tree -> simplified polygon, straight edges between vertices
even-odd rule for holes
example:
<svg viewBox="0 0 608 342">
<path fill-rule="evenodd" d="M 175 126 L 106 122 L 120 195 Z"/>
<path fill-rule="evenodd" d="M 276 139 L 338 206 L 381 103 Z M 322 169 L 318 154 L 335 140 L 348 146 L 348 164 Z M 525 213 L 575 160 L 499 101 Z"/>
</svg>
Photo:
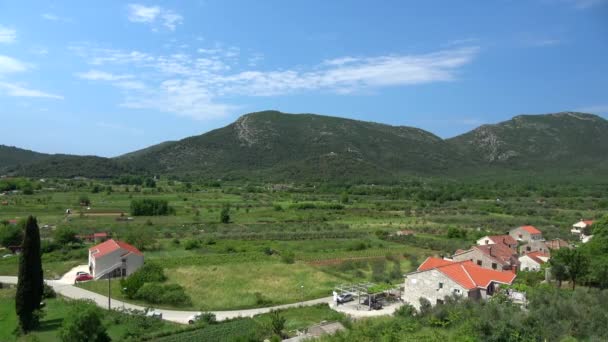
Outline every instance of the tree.
<svg viewBox="0 0 608 342">
<path fill-rule="evenodd" d="M 156 243 L 156 241 L 153 230 L 148 230 L 142 226 L 135 226 L 129 230 L 125 238 L 128 243 L 133 245 L 137 248 L 143 250 L 147 249 L 151 247 Z"/>
<path fill-rule="evenodd" d="M 40 303 L 43 295 L 44 289 L 43 273 L 41 259 L 40 241 L 39 228 L 36 220 L 33 216 L 29 216 L 25 224 L 24 237 L 22 244 L 22 250 L 19 263 L 18 282 L 15 300 L 16 304 L 16 312 L 19 318 L 19 323 L 20 329 L 24 332 L 30 331 L 38 325 L 38 317 L 37 312 L 40 308 Z"/>
<path fill-rule="evenodd" d="M 589 265 L 590 259 L 587 254 L 579 249 L 566 249 L 558 249 L 550 260 L 552 266 L 555 266 L 558 271 L 563 273 L 572 283 L 572 287 L 574 290 L 576 286 L 576 282 L 588 274 L 589 270 Z"/>
<path fill-rule="evenodd" d="M 78 204 L 84 206 L 89 206 L 90 204 L 90 200 L 88 196 L 84 194 L 83 194 L 79 196 Z"/>
<path fill-rule="evenodd" d="M 64 227 L 60 227 L 56 229 L 53 235 L 56 242 L 61 245 L 66 245 L 66 244 L 78 242 L 78 240 L 76 237 L 76 232 L 73 228 L 65 226 Z"/>
<path fill-rule="evenodd" d="M 83 341 L 96 342 L 104 342 L 111 341 L 101 320 L 101 310 L 92 303 L 84 300 L 79 300 L 74 303 L 66 319 L 64 320 L 59 332 L 60 339 L 64 342 L 79 342 Z"/>
<path fill-rule="evenodd" d="M 220 222 L 225 224 L 230 222 L 230 206 L 227 204 L 223 206 L 221 211 L 220 214 Z"/>
<path fill-rule="evenodd" d="M 0 244 L 6 247 L 13 246 L 21 244 L 23 237 L 23 230 L 21 226 L 15 225 L 2 225 L 0 228 Z"/>
</svg>

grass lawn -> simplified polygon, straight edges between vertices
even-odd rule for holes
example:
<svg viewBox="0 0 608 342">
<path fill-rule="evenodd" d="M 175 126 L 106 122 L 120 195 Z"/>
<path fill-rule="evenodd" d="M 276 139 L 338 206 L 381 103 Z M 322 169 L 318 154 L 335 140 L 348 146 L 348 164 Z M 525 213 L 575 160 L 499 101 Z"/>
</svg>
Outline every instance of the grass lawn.
<svg viewBox="0 0 608 342">
<path fill-rule="evenodd" d="M 301 330 L 324 321 L 343 321 L 347 319 L 345 315 L 339 312 L 330 309 L 328 305 L 324 304 L 315 305 L 315 306 L 292 308 L 279 311 L 281 316 L 282 316 L 286 319 L 285 330 L 291 334 L 289 335 L 294 335 L 296 330 Z M 270 314 L 264 314 L 253 317 L 254 319 L 263 326 L 271 324 Z"/>
<path fill-rule="evenodd" d="M 62 323 L 69 313 L 70 307 L 70 301 L 62 298 L 46 299 L 46 306 L 44 310 L 45 314 L 40 327 L 26 336 L 18 337 L 13 334 L 13 332 L 17 326 L 17 317 L 15 311 L 15 288 L 11 289 L 0 289 L 0 341 L 4 342 L 19 341 L 30 341 L 33 339 L 46 342 L 59 341 L 58 332 Z M 115 312 L 110 312 L 99 309 L 102 314 L 102 318 L 109 334 L 113 341 L 120 341 L 124 339 L 124 335 L 127 330 L 135 328 L 141 321 L 132 320 L 129 316 Z M 157 331 L 172 330 L 177 329 L 180 325 L 159 320 L 148 318 L 148 330 L 144 333 L 151 333 Z"/>
</svg>

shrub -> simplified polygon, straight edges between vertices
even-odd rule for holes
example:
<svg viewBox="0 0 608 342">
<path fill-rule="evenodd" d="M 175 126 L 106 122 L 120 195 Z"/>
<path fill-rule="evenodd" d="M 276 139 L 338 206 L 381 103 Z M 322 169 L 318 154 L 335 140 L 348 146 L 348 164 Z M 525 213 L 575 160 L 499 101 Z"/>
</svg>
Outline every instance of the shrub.
<svg viewBox="0 0 608 342">
<path fill-rule="evenodd" d="M 193 239 L 191 240 L 187 240 L 184 244 L 184 248 L 187 250 L 197 249 L 201 247 L 201 241 L 197 239 Z"/>
<path fill-rule="evenodd" d="M 56 293 L 52 287 L 50 286 L 45 282 L 44 281 L 43 288 L 43 298 L 56 298 Z"/>
<path fill-rule="evenodd" d="M 166 215 L 175 214 L 175 209 L 169 206 L 167 200 L 159 199 L 145 199 L 135 199 L 131 201 L 131 213 L 135 216 L 162 216 Z"/>
<path fill-rule="evenodd" d="M 128 298 L 135 298 L 136 294 L 139 290 L 145 283 L 156 282 L 161 282 L 166 280 L 163 269 L 160 265 L 153 263 L 147 263 L 142 267 L 128 277 L 120 280 L 121 286 L 125 294 Z"/>
<path fill-rule="evenodd" d="M 87 301 L 77 300 L 71 304 L 70 314 L 64 319 L 59 332 L 60 341 L 69 342 L 87 341 L 96 342 L 105 342 L 111 340 L 106 331 L 106 329 L 102 323 L 102 315 L 101 310 L 92 303 Z"/>
<path fill-rule="evenodd" d="M 191 305 L 191 299 L 185 292 L 182 286 L 175 284 L 167 284 L 165 285 L 157 283 L 145 283 L 136 293 L 134 299 L 140 299 L 153 304 L 185 305 Z"/>
</svg>

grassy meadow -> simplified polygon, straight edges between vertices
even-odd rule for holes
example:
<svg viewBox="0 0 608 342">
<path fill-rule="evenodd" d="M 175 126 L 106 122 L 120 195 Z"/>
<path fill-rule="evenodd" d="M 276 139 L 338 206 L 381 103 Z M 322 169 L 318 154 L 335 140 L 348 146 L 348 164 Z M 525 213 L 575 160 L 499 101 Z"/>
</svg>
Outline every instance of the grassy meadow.
<svg viewBox="0 0 608 342">
<path fill-rule="evenodd" d="M 178 307 L 212 310 L 247 308 L 294 302 L 331 295 L 332 288 L 338 284 L 364 281 L 400 283 L 402 274 L 412 270 L 427 256 L 451 253 L 470 244 L 478 237 L 488 234 L 500 234 L 517 225 L 532 224 L 542 230 L 547 238 L 571 238 L 568 227 L 579 218 L 597 218 L 608 206 L 602 195 L 608 187 L 604 184 L 582 182 L 556 185 L 549 183 L 468 183 L 428 180 L 389 185 L 266 184 L 210 183 L 190 183 L 167 180 L 156 181 L 155 187 L 133 186 L 106 181 L 52 180 L 35 181 L 35 194 L 9 193 L 1 196 L 0 221 L 19 220 L 31 214 L 38 218 L 44 248 L 43 265 L 46 278 L 56 278 L 75 265 L 86 264 L 89 243 L 53 244 L 58 230 L 69 229 L 78 234 L 109 232 L 115 238 L 130 242 L 144 251 L 146 262 L 161 264 L 167 277 L 166 284 L 180 284 L 192 302 Z M 131 216 L 131 201 L 143 198 L 166 200 L 174 212 L 165 216 Z M 17 271 L 17 256 L 0 258 L 0 275 L 15 275 Z M 90 282 L 82 286 L 101 293 L 107 292 L 105 283 Z M 409 239 L 393 239 L 397 230 L 410 230 L 415 234 Z M 229 221 L 220 223 L 220 212 L 228 206 Z M 119 281 L 114 281 L 114 296 L 121 298 Z M 463 234 L 448 236 L 448 230 L 457 230 Z M 91 203 L 87 206 L 79 205 L 83 198 Z M 72 215 L 66 215 L 66 209 L 71 209 Z"/>
</svg>

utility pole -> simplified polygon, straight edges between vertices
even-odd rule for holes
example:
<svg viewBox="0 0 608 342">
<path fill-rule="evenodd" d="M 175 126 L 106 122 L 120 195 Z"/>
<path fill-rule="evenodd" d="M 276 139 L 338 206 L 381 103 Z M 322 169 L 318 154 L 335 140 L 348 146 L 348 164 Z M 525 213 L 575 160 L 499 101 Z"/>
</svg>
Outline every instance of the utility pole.
<svg viewBox="0 0 608 342">
<path fill-rule="evenodd" d="M 110 273 L 106 274 L 108 275 L 108 310 L 111 310 L 111 275 Z"/>
</svg>

